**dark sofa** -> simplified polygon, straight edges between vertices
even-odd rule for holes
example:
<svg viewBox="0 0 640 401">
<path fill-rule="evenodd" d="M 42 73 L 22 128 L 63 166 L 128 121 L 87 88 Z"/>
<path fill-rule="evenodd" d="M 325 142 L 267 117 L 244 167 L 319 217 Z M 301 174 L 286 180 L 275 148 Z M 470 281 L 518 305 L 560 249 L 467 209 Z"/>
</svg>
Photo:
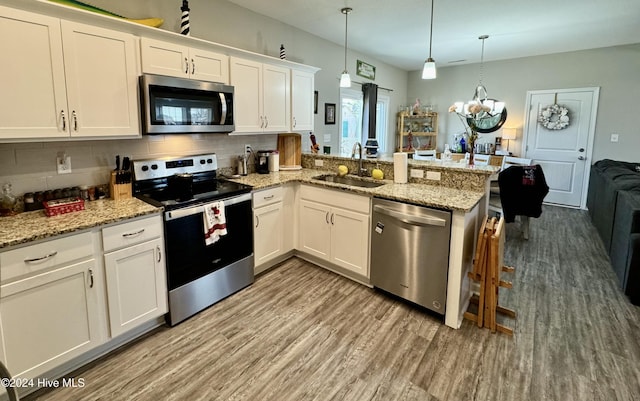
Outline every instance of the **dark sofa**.
<svg viewBox="0 0 640 401">
<path fill-rule="evenodd" d="M 617 276 L 621 287 L 629 297 L 633 304 L 640 305 L 640 164 L 605 159 L 597 162 L 591 166 L 590 182 L 587 197 L 587 205 L 592 221 L 598 232 L 609 255 L 613 269 Z"/>
</svg>

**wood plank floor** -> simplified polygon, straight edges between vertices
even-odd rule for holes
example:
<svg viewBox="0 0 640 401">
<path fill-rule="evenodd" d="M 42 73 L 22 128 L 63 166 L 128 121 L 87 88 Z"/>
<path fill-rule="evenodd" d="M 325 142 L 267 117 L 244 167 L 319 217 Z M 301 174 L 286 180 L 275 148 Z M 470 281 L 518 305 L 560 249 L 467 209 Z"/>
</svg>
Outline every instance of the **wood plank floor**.
<svg viewBox="0 0 640 401">
<path fill-rule="evenodd" d="M 251 287 L 217 304 L 174 328 L 163 327 L 74 374 L 85 379 L 86 387 L 58 389 L 31 394 L 26 400 L 327 400 L 428 400 L 568 400 L 585 401 L 640 400 L 640 308 L 631 305 L 620 291 L 598 235 L 584 211 L 545 206 L 542 218 L 531 220 L 530 240 L 522 240 L 518 223 L 508 225 L 505 263 L 515 266 L 517 271 L 504 277 L 514 282 L 514 289 L 500 291 L 500 304 L 517 310 L 518 318 L 504 323 L 516 329 L 514 337 L 489 332 L 466 321 L 460 331 L 447 328 L 436 316 L 295 258 L 259 277 Z"/>
</svg>

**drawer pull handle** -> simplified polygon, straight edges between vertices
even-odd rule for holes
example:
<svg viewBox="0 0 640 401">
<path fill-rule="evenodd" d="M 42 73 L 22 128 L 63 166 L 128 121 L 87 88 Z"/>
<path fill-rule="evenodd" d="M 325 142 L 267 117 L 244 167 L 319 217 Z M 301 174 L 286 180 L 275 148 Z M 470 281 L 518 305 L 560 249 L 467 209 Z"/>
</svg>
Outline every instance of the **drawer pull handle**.
<svg viewBox="0 0 640 401">
<path fill-rule="evenodd" d="M 78 132 L 78 120 L 77 115 L 75 110 L 73 110 L 72 113 L 74 125 L 74 131 Z"/>
<path fill-rule="evenodd" d="M 59 252 L 55 251 L 44 256 L 36 258 L 25 259 L 24 262 L 27 263 L 35 263 L 43 261 L 48 259 L 57 255 L 57 253 Z"/>
<path fill-rule="evenodd" d="M 187 58 L 186 57 L 184 58 L 185 64 L 185 74 L 188 74 L 189 70 L 189 62 Z"/>
<path fill-rule="evenodd" d="M 334 218 L 335 214 L 333 212 L 331 215 L 331 225 L 334 225 Z"/>
<path fill-rule="evenodd" d="M 122 234 L 122 236 L 126 238 L 140 235 L 141 234 L 146 230 L 144 228 L 136 232 Z"/>
<path fill-rule="evenodd" d="M 66 131 L 66 119 L 65 115 L 64 110 L 61 110 L 62 125 L 62 131 Z"/>
<path fill-rule="evenodd" d="M 162 259 L 161 250 L 159 246 L 157 246 L 157 250 L 158 256 L 157 262 L 160 263 Z"/>
<path fill-rule="evenodd" d="M 94 280 L 93 271 L 92 269 L 89 269 L 89 275 L 90 283 L 89 287 L 92 288 L 93 288 L 94 284 Z"/>
<path fill-rule="evenodd" d="M 269 200 L 274 198 L 274 195 L 273 194 L 269 196 L 264 196 L 263 199 L 265 200 Z"/>
<path fill-rule="evenodd" d="M 192 71 L 192 72 L 190 73 L 195 74 L 195 63 L 193 59 L 191 59 Z"/>
<path fill-rule="evenodd" d="M 254 216 L 256 217 L 256 223 L 255 227 L 258 228 L 260 222 L 259 221 L 259 217 L 258 215 Z"/>
</svg>

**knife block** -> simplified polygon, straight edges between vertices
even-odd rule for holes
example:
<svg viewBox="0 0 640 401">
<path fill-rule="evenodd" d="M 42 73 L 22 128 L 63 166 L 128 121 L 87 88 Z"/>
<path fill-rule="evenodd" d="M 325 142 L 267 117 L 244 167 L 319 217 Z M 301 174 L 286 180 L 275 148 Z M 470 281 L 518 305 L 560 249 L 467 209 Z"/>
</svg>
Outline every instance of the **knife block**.
<svg viewBox="0 0 640 401">
<path fill-rule="evenodd" d="M 116 177 L 117 173 L 112 170 L 110 178 L 110 194 L 112 199 L 116 200 L 132 198 L 132 188 L 131 183 L 116 184 Z"/>
</svg>

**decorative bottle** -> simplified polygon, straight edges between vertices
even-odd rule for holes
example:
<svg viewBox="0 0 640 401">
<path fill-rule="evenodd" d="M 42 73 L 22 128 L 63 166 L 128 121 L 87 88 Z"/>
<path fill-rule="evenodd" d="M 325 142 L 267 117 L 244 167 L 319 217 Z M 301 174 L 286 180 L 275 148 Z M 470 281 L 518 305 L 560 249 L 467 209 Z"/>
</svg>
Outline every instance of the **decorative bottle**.
<svg viewBox="0 0 640 401">
<path fill-rule="evenodd" d="M 448 144 L 445 144 L 444 147 L 443 156 L 443 160 L 446 161 L 451 161 L 452 159 L 452 157 L 450 149 Z"/>
</svg>

